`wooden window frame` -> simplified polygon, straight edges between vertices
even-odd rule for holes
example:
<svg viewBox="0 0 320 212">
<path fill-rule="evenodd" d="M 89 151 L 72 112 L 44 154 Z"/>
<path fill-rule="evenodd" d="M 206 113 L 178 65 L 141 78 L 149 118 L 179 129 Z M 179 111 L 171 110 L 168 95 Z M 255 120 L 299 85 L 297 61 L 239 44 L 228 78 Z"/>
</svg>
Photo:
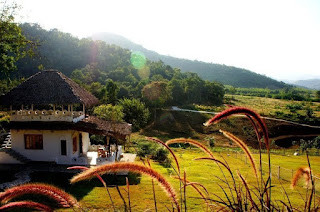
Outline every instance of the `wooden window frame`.
<svg viewBox="0 0 320 212">
<path fill-rule="evenodd" d="M 43 150 L 43 135 L 41 134 L 24 134 L 24 139 L 25 149 L 34 150 Z"/>
</svg>

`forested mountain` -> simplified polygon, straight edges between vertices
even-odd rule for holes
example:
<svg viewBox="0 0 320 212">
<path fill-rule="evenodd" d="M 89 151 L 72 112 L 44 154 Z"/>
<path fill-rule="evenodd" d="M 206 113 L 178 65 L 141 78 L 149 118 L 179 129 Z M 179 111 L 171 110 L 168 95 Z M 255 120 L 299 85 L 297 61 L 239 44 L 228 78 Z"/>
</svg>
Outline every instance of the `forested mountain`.
<svg viewBox="0 0 320 212">
<path fill-rule="evenodd" d="M 18 60 L 17 65 L 17 71 L 12 73 L 12 78 L 23 77 L 28 77 L 42 69 L 55 69 L 60 71 L 71 78 L 91 92 L 100 99 L 102 103 L 115 104 L 121 99 L 126 98 L 138 98 L 142 100 L 151 107 L 160 107 L 170 105 L 177 105 L 194 103 L 209 104 L 221 104 L 224 96 L 224 88 L 222 84 L 203 80 L 195 73 L 181 73 L 180 69 L 174 68 L 160 61 L 149 61 L 142 55 L 132 53 L 130 50 L 114 45 L 107 44 L 102 41 L 95 41 L 91 39 L 78 39 L 70 34 L 61 32 L 55 29 L 49 31 L 42 29 L 38 24 L 21 24 L 22 33 L 29 39 L 38 42 L 37 54 L 33 58 L 28 57 Z M 8 86 L 3 88 L 0 87 L 0 91 L 5 92 L 8 90 Z M 6 76 L 2 75 L 3 81 Z"/>
<path fill-rule="evenodd" d="M 320 90 L 320 79 L 310 79 L 308 80 L 300 80 L 292 82 L 291 84 L 298 86 L 299 86 L 311 89 Z"/>
<path fill-rule="evenodd" d="M 110 44 L 114 44 L 130 50 L 143 52 L 147 58 L 153 61 L 158 61 L 160 60 L 169 65 L 173 67 L 179 68 L 183 73 L 188 71 L 196 73 L 203 79 L 214 81 L 218 81 L 222 83 L 227 85 L 231 85 L 235 87 L 243 87 L 247 88 L 251 87 L 260 88 L 265 88 L 276 89 L 285 87 L 287 85 L 285 83 L 277 81 L 268 77 L 252 72 L 248 70 L 235 67 L 198 61 L 194 61 L 185 59 L 181 59 L 169 56 L 161 55 L 153 51 L 147 50 L 142 46 L 134 43 L 126 38 L 122 36 L 110 33 L 98 33 L 91 36 L 95 40 L 101 40 L 106 42 Z"/>
</svg>

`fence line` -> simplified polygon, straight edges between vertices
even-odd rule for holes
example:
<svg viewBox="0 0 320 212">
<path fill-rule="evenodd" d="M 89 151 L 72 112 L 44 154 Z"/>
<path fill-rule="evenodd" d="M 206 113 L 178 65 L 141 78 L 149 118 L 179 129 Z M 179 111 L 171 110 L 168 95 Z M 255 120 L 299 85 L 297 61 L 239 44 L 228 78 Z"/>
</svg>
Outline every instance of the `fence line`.
<svg viewBox="0 0 320 212">
<path fill-rule="evenodd" d="M 276 179 L 283 180 L 289 182 L 291 182 L 292 179 L 296 171 L 296 170 L 283 167 L 279 165 L 272 165 L 271 163 L 271 174 L 276 177 L 278 178 Z M 244 163 L 249 165 L 247 156 L 243 153 L 236 151 L 231 151 L 231 153 L 230 155 L 230 151 L 228 151 L 230 156 L 233 156 L 234 158 L 242 160 Z M 313 179 L 317 179 L 318 180 L 320 179 L 318 176 L 312 175 Z M 255 159 L 253 160 L 257 163 L 259 163 L 259 159 Z M 263 164 L 268 165 L 268 163 L 263 161 L 262 162 Z M 266 172 L 264 171 L 263 171 L 264 173 Z M 260 166 L 259 169 L 260 171 Z"/>
</svg>

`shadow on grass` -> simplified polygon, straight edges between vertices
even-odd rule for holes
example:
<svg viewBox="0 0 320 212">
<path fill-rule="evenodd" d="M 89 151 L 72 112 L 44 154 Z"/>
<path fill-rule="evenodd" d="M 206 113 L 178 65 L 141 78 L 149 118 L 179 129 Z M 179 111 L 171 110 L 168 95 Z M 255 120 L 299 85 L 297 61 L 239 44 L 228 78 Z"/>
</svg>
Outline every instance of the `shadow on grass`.
<svg viewBox="0 0 320 212">
<path fill-rule="evenodd" d="M 74 196 L 78 200 L 80 200 L 90 193 L 95 187 L 103 187 L 102 183 L 96 178 L 92 178 L 91 180 L 82 181 L 71 185 L 69 181 L 75 174 L 70 173 L 50 172 L 35 172 L 31 174 L 31 182 L 40 182 L 50 184 L 58 187 L 64 190 Z M 128 178 L 130 185 L 135 185 L 139 184 L 141 179 L 141 174 L 129 173 L 127 176 L 123 175 L 118 175 L 110 174 L 101 176 L 105 181 L 108 187 L 113 187 L 117 185 L 120 186 L 126 185 L 126 181 L 125 177 L 129 177 Z"/>
<path fill-rule="evenodd" d="M 4 171 L 0 171 L 0 184 L 13 181 L 17 179 L 13 176 L 18 172 L 16 171 L 10 170 L 6 170 Z"/>
</svg>

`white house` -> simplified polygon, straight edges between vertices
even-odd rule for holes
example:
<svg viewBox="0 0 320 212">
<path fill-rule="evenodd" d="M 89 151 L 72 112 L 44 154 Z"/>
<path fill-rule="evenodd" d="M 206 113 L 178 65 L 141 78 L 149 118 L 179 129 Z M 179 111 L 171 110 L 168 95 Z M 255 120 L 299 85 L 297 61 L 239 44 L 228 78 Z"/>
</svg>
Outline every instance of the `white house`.
<svg viewBox="0 0 320 212">
<path fill-rule="evenodd" d="M 39 72 L 28 79 L 5 95 L 0 97 L 0 105 L 7 105 L 10 111 L 10 135 L 5 143 L 3 143 L 0 149 L 0 164 L 18 164 L 34 162 L 51 162 L 59 164 L 95 165 L 109 162 L 113 162 L 120 159 L 122 151 L 122 146 L 117 144 L 124 144 L 131 131 L 131 125 L 124 122 L 114 122 L 103 120 L 93 116 L 86 115 L 86 107 L 91 107 L 99 103 L 97 98 L 61 73 L 53 70 Z M 106 136 L 104 145 L 91 145 L 89 134 L 97 134 Z M 115 141 L 113 145 L 111 141 Z"/>
</svg>

